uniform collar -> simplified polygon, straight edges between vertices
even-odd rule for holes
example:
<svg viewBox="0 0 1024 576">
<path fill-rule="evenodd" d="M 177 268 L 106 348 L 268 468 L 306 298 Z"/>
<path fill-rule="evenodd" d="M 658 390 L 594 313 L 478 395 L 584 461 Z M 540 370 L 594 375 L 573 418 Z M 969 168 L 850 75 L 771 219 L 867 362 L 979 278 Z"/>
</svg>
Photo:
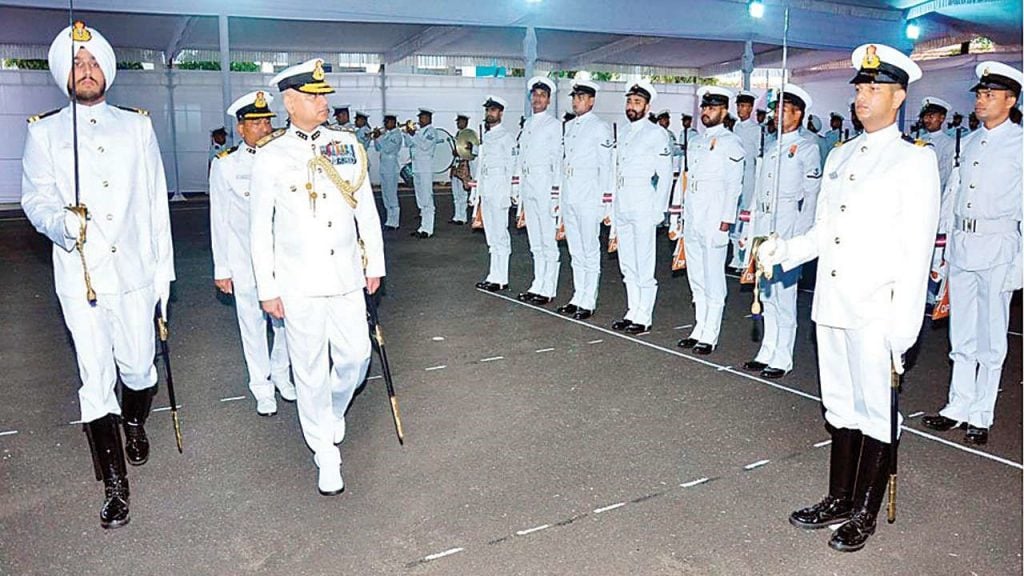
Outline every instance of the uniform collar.
<svg viewBox="0 0 1024 576">
<path fill-rule="evenodd" d="M 869 133 L 862 133 L 867 144 L 874 144 L 883 143 L 900 138 L 901 134 L 898 129 L 896 123 L 893 123 L 877 131 Z"/>
<path fill-rule="evenodd" d="M 782 136 L 782 143 L 789 143 L 800 138 L 802 130 L 798 129 L 791 132 L 785 133 Z"/>
<path fill-rule="evenodd" d="M 316 141 L 321 135 L 322 131 L 322 127 L 317 127 L 311 132 L 304 131 L 294 126 L 291 126 L 290 131 L 294 136 L 303 141 Z"/>
<path fill-rule="evenodd" d="M 724 123 L 722 123 L 710 128 L 706 128 L 705 134 L 711 136 L 716 136 L 724 132 L 726 132 L 729 130 L 725 127 Z"/>
<path fill-rule="evenodd" d="M 1004 132 L 1009 132 L 1014 127 L 1018 127 L 1008 118 L 999 125 L 992 129 L 989 129 L 982 123 L 979 127 L 978 131 L 983 131 L 985 134 L 998 135 Z"/>
<path fill-rule="evenodd" d="M 81 122 L 99 118 L 108 113 L 109 113 L 110 107 L 105 100 L 97 105 L 87 106 L 76 104 L 78 120 Z M 71 113 L 70 107 L 68 112 Z"/>
<path fill-rule="evenodd" d="M 256 152 L 256 148 L 250 146 L 246 143 L 243 141 L 240 147 L 241 149 L 250 154 L 255 154 Z"/>
</svg>

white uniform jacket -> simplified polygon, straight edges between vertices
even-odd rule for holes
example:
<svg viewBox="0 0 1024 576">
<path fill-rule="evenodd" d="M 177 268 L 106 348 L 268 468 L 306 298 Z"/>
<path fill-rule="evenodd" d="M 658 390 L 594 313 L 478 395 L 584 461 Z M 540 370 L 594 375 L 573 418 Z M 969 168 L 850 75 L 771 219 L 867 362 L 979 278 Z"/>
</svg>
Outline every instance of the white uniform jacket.
<svg viewBox="0 0 1024 576">
<path fill-rule="evenodd" d="M 684 217 L 686 225 L 696 227 L 702 235 L 709 236 L 719 229 L 722 222 L 735 223 L 743 178 L 745 152 L 740 138 L 720 124 L 706 130 L 698 139 L 689 141 L 689 171 L 684 202 Z"/>
<path fill-rule="evenodd" d="M 93 287 L 100 294 L 121 294 L 149 286 L 159 289 L 175 279 L 166 180 L 158 144 L 148 115 L 103 103 L 93 106 L 78 106 L 80 198 L 90 214 L 84 249 Z M 85 285 L 80 257 L 75 250 L 75 241 L 65 234 L 65 207 L 75 205 L 72 110 L 68 107 L 29 124 L 23 160 L 22 207 L 35 228 L 54 242 L 53 257 L 56 292 L 61 295 L 85 296 Z"/>
<path fill-rule="evenodd" d="M 436 128 L 432 125 L 418 128 L 414 135 L 404 134 L 406 145 L 410 147 L 410 153 L 412 160 L 412 169 L 414 173 L 432 173 L 434 169 L 434 156 L 436 152 L 436 146 L 438 142 L 438 136 Z"/>
<path fill-rule="evenodd" d="M 541 197 L 550 197 L 550 188 L 556 182 L 561 164 L 562 152 L 561 146 L 562 134 L 561 122 L 548 113 L 544 112 L 527 118 L 518 140 L 519 152 L 516 158 L 515 174 L 528 180 L 534 180 L 537 185 L 527 185 L 520 188 L 527 194 L 535 194 Z"/>
<path fill-rule="evenodd" d="M 880 130 L 854 138 L 833 151 L 825 163 L 814 226 L 805 234 L 787 242 L 787 255 L 781 266 L 787 270 L 815 258 L 819 258 L 812 316 L 819 325 L 844 329 L 857 329 L 873 321 L 885 321 L 889 326 L 886 333 L 905 340 L 914 341 L 920 329 L 937 222 L 940 197 L 938 169 L 934 152 L 928 147 L 917 146 L 904 140 L 894 124 Z"/>
<path fill-rule="evenodd" d="M 614 162 L 612 132 L 610 125 L 592 112 L 588 112 L 567 123 L 564 138 L 564 153 L 561 189 L 561 202 L 596 209 L 601 208 L 604 194 L 614 190 Z"/>
<path fill-rule="evenodd" d="M 309 167 L 316 156 L 326 156 L 342 179 L 354 184 L 366 170 L 356 137 L 351 131 L 319 126 L 311 134 L 292 127 L 267 140 L 258 150 L 252 174 L 251 241 L 253 263 L 259 299 L 264 302 L 284 295 L 309 297 L 343 295 L 365 287 L 365 277 L 381 277 L 386 275 L 381 228 L 368 176 L 354 194 L 358 204 L 354 211 L 345 200 L 341 192 L 319 167 Z M 364 244 L 367 265 L 364 273 L 359 240 Z M 310 190 L 316 193 L 315 204 L 310 198 Z"/>
<path fill-rule="evenodd" d="M 949 261 L 961 269 L 971 271 L 983 270 L 1013 261 L 1020 257 L 1021 247 L 1020 223 L 1022 219 L 1022 160 L 1022 127 L 1008 120 L 991 130 L 981 127 L 962 140 L 962 149 L 960 169 L 960 185 L 953 202 L 952 241 L 947 251 Z"/>
<path fill-rule="evenodd" d="M 797 130 L 782 135 L 782 160 L 779 164 L 778 140 L 766 141 L 762 168 L 750 204 L 744 208 L 751 213 L 751 224 L 747 229 L 747 242 L 755 236 L 765 236 L 775 231 L 782 239 L 806 233 L 813 225 L 818 194 L 822 176 L 818 143 L 820 139 L 817 135 L 801 130 Z M 778 198 L 774 197 L 777 180 L 779 185 Z"/>
<path fill-rule="evenodd" d="M 210 202 L 211 242 L 214 264 L 214 279 L 231 278 L 235 284 L 250 286 L 256 284 L 253 273 L 249 235 L 250 223 L 250 189 L 251 175 L 256 149 L 243 143 L 225 155 L 220 156 L 212 162 L 210 176 Z"/>
<path fill-rule="evenodd" d="M 662 221 L 667 208 L 673 179 L 672 150 L 668 132 L 658 125 L 643 119 L 631 123 L 620 139 L 617 157 L 618 175 L 613 203 L 616 213 L 648 214 L 652 225 Z"/>
<path fill-rule="evenodd" d="M 374 146 L 380 154 L 380 168 L 382 172 L 398 173 L 399 169 L 399 156 L 402 148 L 405 144 L 405 140 L 402 132 L 398 128 L 387 131 L 374 141 Z"/>
<path fill-rule="evenodd" d="M 484 133 L 478 159 L 478 194 L 489 203 L 498 202 L 495 206 L 507 208 L 511 205 L 512 187 L 512 174 L 514 170 L 516 142 L 514 136 L 501 124 L 497 124 Z"/>
</svg>

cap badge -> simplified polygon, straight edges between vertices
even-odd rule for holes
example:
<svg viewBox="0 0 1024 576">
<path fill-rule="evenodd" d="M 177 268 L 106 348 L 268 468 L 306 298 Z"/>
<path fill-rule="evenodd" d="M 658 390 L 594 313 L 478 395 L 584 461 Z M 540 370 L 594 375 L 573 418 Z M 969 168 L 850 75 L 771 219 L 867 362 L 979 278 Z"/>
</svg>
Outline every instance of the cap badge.
<svg viewBox="0 0 1024 576">
<path fill-rule="evenodd" d="M 76 42 L 87 42 L 91 40 L 91 33 L 82 21 L 75 21 L 71 33 L 72 40 Z"/>
<path fill-rule="evenodd" d="M 866 69 L 871 70 L 880 68 L 881 61 L 877 55 L 877 47 L 872 44 L 867 46 L 861 65 L 861 69 Z"/>
<path fill-rule="evenodd" d="M 254 106 L 257 108 L 267 108 L 267 102 L 264 95 L 263 91 L 258 91 L 255 99 Z"/>
<path fill-rule="evenodd" d="M 313 80 L 318 81 L 323 81 L 325 77 L 322 60 L 317 60 L 312 75 Z"/>
<path fill-rule="evenodd" d="M 990 70 L 988 66 L 987 66 L 983 69 L 982 73 L 982 77 L 987 76 L 990 74 Z"/>
</svg>

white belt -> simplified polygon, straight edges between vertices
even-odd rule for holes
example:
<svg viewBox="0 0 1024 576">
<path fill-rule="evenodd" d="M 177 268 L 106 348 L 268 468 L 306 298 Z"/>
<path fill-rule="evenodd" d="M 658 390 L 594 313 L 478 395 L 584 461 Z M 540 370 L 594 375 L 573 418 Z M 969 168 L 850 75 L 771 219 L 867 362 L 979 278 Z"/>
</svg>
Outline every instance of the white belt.
<svg viewBox="0 0 1024 576">
<path fill-rule="evenodd" d="M 531 166 L 529 165 L 523 167 L 522 172 L 523 175 L 529 175 L 532 173 L 538 174 L 551 173 L 552 171 L 550 165 L 544 164 L 539 164 Z"/>
<path fill-rule="evenodd" d="M 500 174 L 504 174 L 508 172 L 510 168 L 503 166 L 493 166 L 491 167 L 486 167 L 481 170 L 481 175 Z"/>
<path fill-rule="evenodd" d="M 577 167 L 569 166 L 565 168 L 565 176 L 570 177 L 576 176 L 593 175 L 598 173 L 599 169 L 596 167 Z"/>
<path fill-rule="evenodd" d="M 651 176 L 620 176 L 618 179 L 618 187 L 621 188 L 627 185 L 632 186 L 641 186 L 652 187 L 652 180 Z"/>
<path fill-rule="evenodd" d="M 1005 219 L 993 219 L 971 218 L 956 217 L 955 224 L 955 229 L 969 233 L 980 234 L 991 234 L 1015 232 L 1019 230 L 1020 223 L 1016 221 Z"/>
</svg>

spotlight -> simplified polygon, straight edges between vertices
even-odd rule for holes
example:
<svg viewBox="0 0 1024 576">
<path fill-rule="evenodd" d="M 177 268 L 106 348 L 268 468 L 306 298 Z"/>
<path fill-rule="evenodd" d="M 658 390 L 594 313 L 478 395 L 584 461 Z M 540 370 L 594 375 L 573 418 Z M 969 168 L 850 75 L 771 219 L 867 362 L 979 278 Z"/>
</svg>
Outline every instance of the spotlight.
<svg viewBox="0 0 1024 576">
<path fill-rule="evenodd" d="M 920 37 L 920 26 L 916 22 L 912 21 L 908 22 L 905 28 L 905 34 L 907 39 L 915 41 Z"/>
<path fill-rule="evenodd" d="M 760 0 L 751 0 L 748 5 L 748 10 L 749 14 L 752 18 L 759 19 L 763 17 L 765 9 L 764 3 Z"/>
</svg>

